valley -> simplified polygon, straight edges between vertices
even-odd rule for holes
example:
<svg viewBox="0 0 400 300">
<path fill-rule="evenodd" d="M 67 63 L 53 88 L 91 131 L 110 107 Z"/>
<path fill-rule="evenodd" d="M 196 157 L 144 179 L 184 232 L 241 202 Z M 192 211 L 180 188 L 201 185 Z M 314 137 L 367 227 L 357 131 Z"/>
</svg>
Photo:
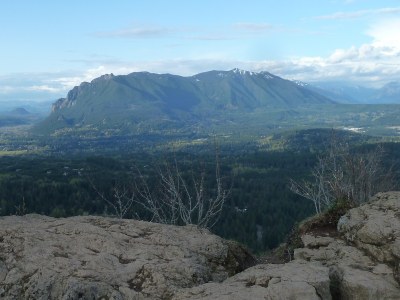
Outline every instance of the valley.
<svg viewBox="0 0 400 300">
<path fill-rule="evenodd" d="M 282 243 L 295 223 L 313 214 L 313 204 L 290 191 L 288 185 L 291 179 L 300 180 L 308 178 L 317 158 L 325 152 L 333 135 L 351 146 L 351 150 L 359 153 L 381 144 L 385 151 L 384 162 L 387 167 L 400 164 L 400 104 L 361 104 L 337 102 L 301 84 L 280 78 L 267 72 L 256 73 L 236 69 L 229 71 L 211 71 L 189 77 L 141 72 L 123 76 L 105 75 L 88 83 L 83 83 L 70 91 L 67 96 L 54 102 L 50 115 L 24 122 L 28 114 L 22 108 L 11 113 L 21 116 L 21 122 L 5 123 L 0 129 L 0 215 L 37 213 L 58 217 L 78 215 L 114 215 L 113 207 L 100 196 L 99 192 L 108 197 L 115 186 L 133 187 L 138 177 L 138 171 L 147 178 L 156 179 L 158 166 L 176 161 L 186 181 L 190 181 L 191 172 L 206 174 L 206 182 L 211 193 L 216 187 L 212 179 L 215 168 L 215 156 L 217 150 L 221 176 L 230 192 L 218 222 L 211 230 L 225 238 L 236 240 L 248 246 L 255 252 L 264 252 Z M 136 202 L 125 217 L 151 220 L 151 216 Z M 395 167 L 397 182 L 400 176 Z"/>
<path fill-rule="evenodd" d="M 177 161 L 188 181 L 194 164 L 197 165 L 195 173 L 205 172 L 210 190 L 215 188 L 212 179 L 215 163 L 214 140 L 218 141 L 221 174 L 230 193 L 222 211 L 219 221 L 211 230 L 225 238 L 237 240 L 248 246 L 255 252 L 262 252 L 275 247 L 284 240 L 294 224 L 313 214 L 314 210 L 312 203 L 291 192 L 288 186 L 290 179 L 301 180 L 308 177 L 318 155 L 323 153 L 333 134 L 332 129 L 297 129 L 289 131 L 280 130 L 268 136 L 258 136 L 245 134 L 218 136 L 152 135 L 109 137 L 91 137 L 67 136 L 42 138 L 27 136 L 3 138 L 0 162 L 0 215 L 37 213 L 58 217 L 64 217 L 76 215 L 114 215 L 114 210 L 99 195 L 93 187 L 91 181 L 106 195 L 111 198 L 111 190 L 117 185 L 123 185 L 131 189 L 138 177 L 137 170 L 150 178 L 155 178 L 157 167 L 168 161 Z M 389 136 L 379 137 L 335 129 L 334 134 L 351 144 L 354 151 L 360 151 L 377 144 L 382 144 L 385 150 L 385 162 L 386 166 L 398 165 L 400 146 L 397 137 Z M 129 218 L 152 219 L 140 205 L 135 204 L 126 216 Z M 398 171 L 395 175 L 400 178 Z"/>
</svg>

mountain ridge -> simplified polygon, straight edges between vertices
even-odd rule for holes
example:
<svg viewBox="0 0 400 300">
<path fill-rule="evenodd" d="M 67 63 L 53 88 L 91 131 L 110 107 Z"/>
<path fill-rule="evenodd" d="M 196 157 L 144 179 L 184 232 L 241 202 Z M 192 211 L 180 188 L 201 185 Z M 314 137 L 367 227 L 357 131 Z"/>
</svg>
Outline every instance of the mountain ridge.
<svg viewBox="0 0 400 300">
<path fill-rule="evenodd" d="M 76 128 L 84 126 L 121 127 L 134 127 L 144 122 L 149 125 L 149 120 L 153 120 L 155 124 L 165 121 L 183 124 L 198 122 L 208 122 L 212 117 L 225 121 L 231 114 L 248 113 L 258 110 L 265 111 L 272 109 L 280 109 L 287 110 L 308 105 L 335 104 L 334 101 L 293 82 L 267 72 L 254 72 L 234 69 L 229 71 L 209 71 L 186 77 L 170 74 L 159 74 L 147 72 L 136 72 L 124 75 L 105 74 L 89 82 L 84 82 L 69 91 L 66 98 L 60 98 L 53 104 L 51 115 L 35 128 L 48 128 L 47 132 L 52 132 L 64 128 Z"/>
<path fill-rule="evenodd" d="M 307 85 L 308 88 L 318 93 L 334 100 L 340 103 L 351 104 L 400 104 L 400 83 L 396 81 L 387 83 L 383 86 L 378 88 L 359 85 L 354 85 L 343 82 L 316 82 Z"/>
</svg>

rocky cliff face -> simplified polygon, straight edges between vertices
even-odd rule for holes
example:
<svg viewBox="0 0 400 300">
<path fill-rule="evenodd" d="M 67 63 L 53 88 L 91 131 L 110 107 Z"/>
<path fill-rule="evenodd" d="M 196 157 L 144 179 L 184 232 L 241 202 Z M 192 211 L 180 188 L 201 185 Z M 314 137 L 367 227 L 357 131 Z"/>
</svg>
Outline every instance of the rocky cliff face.
<svg viewBox="0 0 400 300">
<path fill-rule="evenodd" d="M 55 103 L 52 104 L 52 109 L 50 111 L 55 112 L 64 108 L 68 108 L 74 106 L 78 97 L 92 87 L 97 84 L 100 84 L 113 78 L 114 76 L 112 73 L 110 74 L 106 74 L 99 77 L 93 80 L 89 83 L 87 82 L 83 82 L 78 86 L 76 86 L 68 92 L 67 97 L 58 99 Z"/>
<path fill-rule="evenodd" d="M 400 299 L 399 272 L 400 264 L 400 192 L 380 193 L 365 205 L 351 210 L 340 219 L 337 232 L 312 231 L 301 236 L 304 247 L 294 250 L 294 260 L 285 264 L 254 264 L 254 259 L 243 247 L 191 226 L 179 227 L 128 220 L 120 220 L 98 217 L 78 217 L 63 219 L 56 219 L 35 215 L 0 218 L 0 299 L 254 299 Z"/>
</svg>

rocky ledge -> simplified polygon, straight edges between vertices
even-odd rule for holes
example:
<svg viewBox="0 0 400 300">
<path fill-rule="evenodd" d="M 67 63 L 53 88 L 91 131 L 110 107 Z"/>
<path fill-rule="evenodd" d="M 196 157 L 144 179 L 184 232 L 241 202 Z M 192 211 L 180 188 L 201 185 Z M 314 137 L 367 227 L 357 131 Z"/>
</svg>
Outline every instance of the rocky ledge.
<svg viewBox="0 0 400 300">
<path fill-rule="evenodd" d="M 56 219 L 35 215 L 0 218 L 0 299 L 7 299 L 316 299 L 400 299 L 399 273 L 400 263 L 400 191 L 377 194 L 369 203 L 351 210 L 339 220 L 337 231 L 311 230 L 301 234 L 302 247 L 294 250 L 293 260 L 287 263 L 277 264 L 266 263 L 254 265 L 255 260 L 243 247 L 233 242 L 227 241 L 193 226 L 179 227 L 135 221 L 96 217 L 79 217 Z"/>
<path fill-rule="evenodd" d="M 210 282 L 220 282 L 254 264 L 254 259 L 245 248 L 233 242 L 226 241 L 204 230 L 191 226 L 180 227 L 130 220 L 122 220 L 92 216 L 58 219 L 37 215 L 28 215 L 21 217 L 0 217 L 0 299 L 170 299 L 178 290 Z"/>
</svg>

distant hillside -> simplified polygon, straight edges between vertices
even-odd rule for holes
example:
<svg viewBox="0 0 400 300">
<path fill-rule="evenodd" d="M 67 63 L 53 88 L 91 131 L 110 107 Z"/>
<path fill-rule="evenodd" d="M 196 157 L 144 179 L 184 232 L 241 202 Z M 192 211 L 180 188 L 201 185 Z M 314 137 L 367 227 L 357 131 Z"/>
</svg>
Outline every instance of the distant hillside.
<svg viewBox="0 0 400 300">
<path fill-rule="evenodd" d="M 400 82 L 391 82 L 380 88 L 367 87 L 340 82 L 318 82 L 306 86 L 311 90 L 327 97 L 341 103 L 366 104 L 400 104 Z"/>
<path fill-rule="evenodd" d="M 25 125 L 31 125 L 43 119 L 43 116 L 37 113 L 32 113 L 23 107 L 17 107 L 7 111 L 0 111 L 0 127 L 11 127 Z"/>
<path fill-rule="evenodd" d="M 371 101 L 375 103 L 391 103 L 400 104 L 400 82 L 391 82 L 382 87 L 382 88 L 377 90 L 372 96 Z"/>
<path fill-rule="evenodd" d="M 66 97 L 58 100 L 53 104 L 51 116 L 34 128 L 37 132 L 46 133 L 72 128 L 76 129 L 89 127 L 104 130 L 112 128 L 122 131 L 141 130 L 150 130 L 149 128 L 169 126 L 173 128 L 198 123 L 206 124 L 211 121 L 226 122 L 229 116 L 273 109 L 282 109 L 286 110 L 311 105 L 334 103 L 332 100 L 291 81 L 283 79 L 267 72 L 256 73 L 237 69 L 229 71 L 211 71 L 188 77 L 166 74 L 157 74 L 145 72 L 140 72 L 117 76 L 111 74 L 102 76 L 89 83 L 85 82 L 71 90 Z"/>
<path fill-rule="evenodd" d="M 10 112 L 10 114 L 24 116 L 32 114 L 29 111 L 22 107 L 18 107 L 14 109 Z"/>
</svg>

